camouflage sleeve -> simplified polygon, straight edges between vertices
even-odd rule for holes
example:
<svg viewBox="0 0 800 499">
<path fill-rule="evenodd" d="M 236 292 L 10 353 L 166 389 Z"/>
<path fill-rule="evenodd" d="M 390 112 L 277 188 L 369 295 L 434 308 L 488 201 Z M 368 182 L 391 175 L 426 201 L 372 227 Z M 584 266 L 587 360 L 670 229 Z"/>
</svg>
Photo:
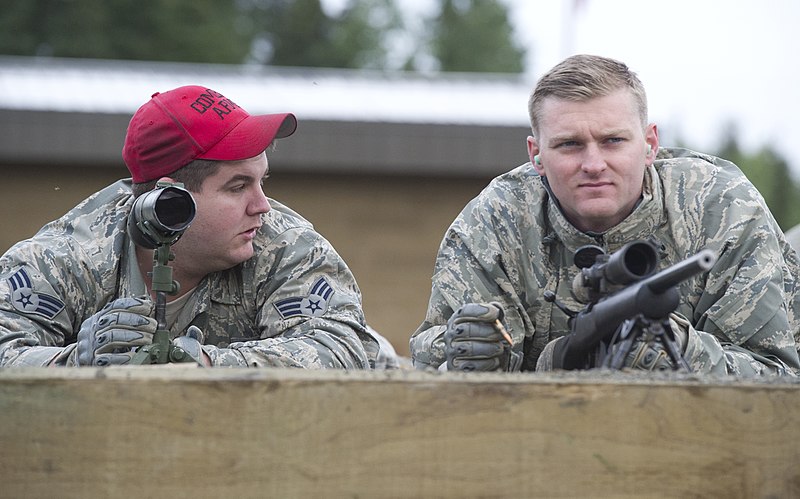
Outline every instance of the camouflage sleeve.
<svg viewBox="0 0 800 499">
<path fill-rule="evenodd" d="M 425 369 L 429 368 L 436 369 L 446 361 L 444 349 L 444 335 L 446 328 L 446 318 L 443 322 L 439 318 L 445 316 L 449 317 L 454 312 L 434 284 L 431 295 L 425 320 L 410 339 L 409 345 L 413 366 L 418 369 Z"/>
<path fill-rule="evenodd" d="M 45 240 L 35 238 L 13 246 L 0 260 L 0 366 L 41 366 L 60 361 L 66 362 L 74 340 L 75 322 L 80 322 L 81 313 L 75 311 L 83 309 L 94 294 L 93 283 L 98 281 L 96 276 L 92 277 L 91 268 L 78 263 L 81 259 L 69 257 L 77 250 L 68 239 Z"/>
<path fill-rule="evenodd" d="M 512 278 L 505 269 L 517 268 L 518 264 L 506 260 L 513 257 L 512 252 L 505 251 L 501 246 L 519 247 L 519 241 L 502 241 L 493 234 L 510 234 L 515 231 L 498 225 L 503 223 L 502 218 L 495 217 L 491 209 L 487 209 L 487 203 L 472 203 L 461 213 L 448 230 L 441 244 L 437 257 L 432 283 L 432 289 L 425 320 L 411 337 L 409 345 L 413 364 L 418 369 L 437 368 L 446 361 L 443 337 L 448 320 L 455 310 L 466 303 L 495 301 L 502 305 L 505 313 L 505 326 L 514 340 L 515 350 L 521 353 L 524 337 L 533 333 L 533 327 L 527 315 Z M 480 237 L 472 237 L 471 232 L 481 230 Z M 486 231 L 485 227 L 495 227 Z"/>
<path fill-rule="evenodd" d="M 788 294 L 786 286 L 794 287 L 794 279 L 787 273 L 787 266 L 777 245 L 777 240 L 762 232 L 753 234 L 724 249 L 706 281 L 706 289 L 700 300 L 702 314 L 689 330 L 685 356 L 695 372 L 726 373 L 742 376 L 785 374 L 794 375 L 800 368 L 794 334 L 796 326 L 791 323 L 786 304 L 791 306 L 792 288 Z"/>
<path fill-rule="evenodd" d="M 261 330 L 261 340 L 232 343 L 229 348 L 242 357 L 248 366 L 274 366 L 278 367 L 367 369 L 374 367 L 379 347 L 376 339 L 368 333 L 362 308 L 360 291 L 350 270 L 328 241 L 311 229 L 300 228 L 286 231 L 280 235 L 267 255 L 258 258 L 254 271 L 254 278 L 257 283 L 256 299 L 258 304 L 257 323 Z"/>
<path fill-rule="evenodd" d="M 800 225 L 796 225 L 785 233 L 785 237 L 790 246 L 797 252 L 800 252 Z"/>
<path fill-rule="evenodd" d="M 764 374 L 794 374 L 800 367 L 794 335 L 798 327 L 795 316 L 797 303 L 796 276 L 800 275 L 796 253 L 789 248 L 777 224 L 759 193 L 734 165 L 720 161 L 720 168 L 693 193 L 678 191 L 677 195 L 688 199 L 681 222 L 675 230 L 679 240 L 696 241 L 715 251 L 718 257 L 701 288 L 686 293 L 694 298 L 694 311 L 681 311 L 694 327 L 689 330 L 685 356 L 696 372 L 718 372 L 744 376 Z M 695 168 L 683 177 L 690 178 Z"/>
</svg>

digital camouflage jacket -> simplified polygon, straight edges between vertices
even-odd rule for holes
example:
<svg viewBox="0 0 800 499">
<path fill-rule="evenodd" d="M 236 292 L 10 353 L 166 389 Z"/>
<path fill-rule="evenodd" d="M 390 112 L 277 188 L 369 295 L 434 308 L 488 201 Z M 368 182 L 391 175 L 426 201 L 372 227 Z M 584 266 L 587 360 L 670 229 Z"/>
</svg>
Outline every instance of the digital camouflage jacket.
<svg viewBox="0 0 800 499">
<path fill-rule="evenodd" d="M 315 232 L 311 224 L 285 206 L 270 199 L 271 207 L 254 241 L 255 256 L 231 269 L 210 274 L 196 287 L 170 329 L 172 337 L 183 334 L 191 324 L 203 330 L 207 352 L 215 364 L 229 365 L 233 349 L 239 365 L 317 368 L 371 368 L 378 351 L 377 341 L 368 333 L 361 305 L 361 294 L 352 273 L 327 240 Z M 125 231 L 128 214 L 133 204 L 130 180 L 121 180 L 91 196 L 61 218 L 44 226 L 33 238 L 17 243 L 0 258 L 0 365 L 22 365 L 69 364 L 67 353 L 73 348 L 82 323 L 113 299 L 126 296 L 148 295 L 135 258 L 135 247 Z"/>
<path fill-rule="evenodd" d="M 446 232 L 437 257 L 427 317 L 411 338 L 410 349 L 416 368 L 439 367 L 445 360 L 443 334 L 449 316 L 464 303 L 496 301 L 504 305 L 506 326 L 514 340 L 515 349 L 523 353 L 523 371 L 551 363 L 552 341 L 570 332 L 567 315 L 542 297 L 546 290 L 554 291 L 560 301 L 575 311 L 584 307 L 571 297 L 572 281 L 578 270 L 572 262 L 575 250 L 590 243 L 612 253 L 629 241 L 652 238 L 660 249 L 660 270 L 708 248 L 718 257 L 710 271 L 683 282 L 679 287 L 681 299 L 674 317 L 684 330 L 683 354 L 695 373 L 728 373 L 743 376 L 762 374 L 795 374 L 800 367 L 796 341 L 800 300 L 796 279 L 800 274 L 797 254 L 788 244 L 760 194 L 735 165 L 727 161 L 682 149 L 660 149 L 655 164 L 646 170 L 643 197 L 632 213 L 623 222 L 601 234 L 581 233 L 566 220 L 542 179 L 528 163 L 494 179 L 480 195 L 468 204 Z"/>
</svg>

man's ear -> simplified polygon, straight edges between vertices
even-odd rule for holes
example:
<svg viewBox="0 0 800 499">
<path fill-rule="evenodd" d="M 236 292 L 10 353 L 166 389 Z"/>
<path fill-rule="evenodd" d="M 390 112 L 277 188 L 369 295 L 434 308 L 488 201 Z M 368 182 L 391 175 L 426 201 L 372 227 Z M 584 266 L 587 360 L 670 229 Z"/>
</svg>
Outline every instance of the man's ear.
<svg viewBox="0 0 800 499">
<path fill-rule="evenodd" d="M 645 130 L 645 142 L 649 147 L 646 151 L 645 164 L 648 166 L 652 164 L 656 157 L 659 146 L 659 141 L 657 125 L 654 123 L 650 123 Z"/>
<path fill-rule="evenodd" d="M 527 136 L 527 142 L 528 156 L 534 168 L 540 175 L 544 176 L 544 172 L 540 155 L 540 151 L 538 143 L 536 139 L 532 136 Z"/>
<path fill-rule="evenodd" d="M 170 177 L 161 177 L 156 181 L 155 188 L 168 186 L 172 185 L 176 185 L 178 187 L 184 187 L 183 183 L 177 181 Z"/>
</svg>

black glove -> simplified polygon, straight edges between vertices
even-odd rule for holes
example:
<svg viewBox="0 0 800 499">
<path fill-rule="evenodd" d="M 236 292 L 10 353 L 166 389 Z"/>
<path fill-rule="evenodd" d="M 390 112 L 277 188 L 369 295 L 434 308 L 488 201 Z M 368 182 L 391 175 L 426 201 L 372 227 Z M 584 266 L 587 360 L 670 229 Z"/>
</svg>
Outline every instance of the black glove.
<svg viewBox="0 0 800 499">
<path fill-rule="evenodd" d="M 101 310 L 83 322 L 77 338 L 75 364 L 81 366 L 102 366 L 126 364 L 131 361 L 135 348 L 151 344 L 157 327 L 157 321 L 149 316 L 152 311 L 152 303 L 144 299 L 134 298 L 120 298 L 109 303 Z"/>
<path fill-rule="evenodd" d="M 552 368 L 570 370 L 587 368 L 589 360 L 588 356 L 591 351 L 595 349 L 596 345 L 587 345 L 578 340 L 574 334 L 569 334 L 559 339 L 558 339 L 553 348 L 553 361 Z"/>
<path fill-rule="evenodd" d="M 453 314 L 449 320 L 444 337 L 448 370 L 475 371 L 511 371 L 518 370 L 523 356 L 512 350 L 511 346 L 501 333 L 498 322 L 502 325 L 504 314 L 502 307 L 498 302 L 489 303 L 470 303 L 463 306 Z"/>
<path fill-rule="evenodd" d="M 568 370 L 591 368 L 589 355 L 596 351 L 599 344 L 613 335 L 614 331 L 598 331 L 593 316 L 583 311 L 569 321 L 572 331 L 568 334 L 552 342 L 551 369 L 563 369 Z"/>
</svg>

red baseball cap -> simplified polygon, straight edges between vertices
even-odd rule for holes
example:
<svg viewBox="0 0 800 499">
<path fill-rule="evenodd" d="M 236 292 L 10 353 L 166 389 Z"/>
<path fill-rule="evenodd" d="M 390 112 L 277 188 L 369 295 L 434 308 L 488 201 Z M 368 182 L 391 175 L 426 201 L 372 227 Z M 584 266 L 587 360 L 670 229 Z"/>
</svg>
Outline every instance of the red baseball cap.
<svg viewBox="0 0 800 499">
<path fill-rule="evenodd" d="M 251 158 L 262 152 L 277 138 L 289 137 L 296 130 L 297 120 L 292 113 L 273 114 L 253 116 L 220 93 L 202 86 L 185 86 L 165 92 L 153 94 L 151 100 L 141 106 L 133 116 L 127 130 L 122 155 L 135 183 L 147 182 L 168 175 L 196 159 L 203 159 L 229 161 Z"/>
</svg>

